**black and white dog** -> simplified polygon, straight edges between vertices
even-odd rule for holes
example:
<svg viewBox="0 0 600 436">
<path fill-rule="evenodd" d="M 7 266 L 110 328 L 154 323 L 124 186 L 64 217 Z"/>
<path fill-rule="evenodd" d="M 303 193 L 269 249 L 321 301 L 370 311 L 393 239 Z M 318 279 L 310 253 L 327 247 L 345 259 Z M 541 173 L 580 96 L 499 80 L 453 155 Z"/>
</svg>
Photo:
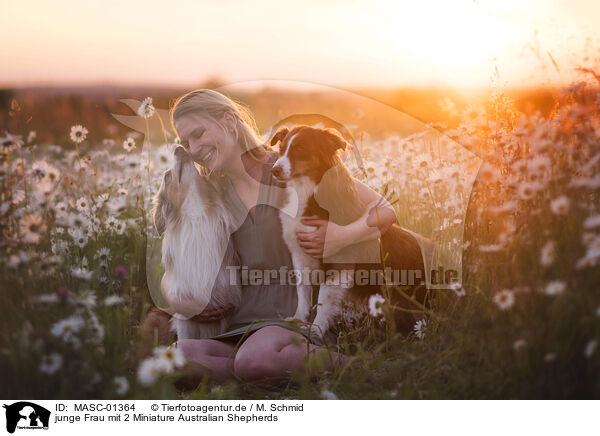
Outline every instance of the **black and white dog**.
<svg viewBox="0 0 600 436">
<path fill-rule="evenodd" d="M 306 126 L 297 126 L 291 129 L 281 127 L 271 139 L 271 145 L 279 144 L 279 157 L 272 169 L 273 176 L 286 184 L 287 203 L 280 212 L 284 240 L 290 250 L 295 270 L 336 269 L 340 271 L 371 270 L 383 270 L 383 263 L 363 263 L 351 261 L 325 264 L 305 253 L 296 240 L 296 232 L 313 232 L 315 227 L 303 225 L 300 221 L 304 216 L 317 216 L 340 225 L 350 224 L 364 215 L 367 206 L 361 201 L 353 178 L 339 154 L 348 144 L 334 129 L 323 129 Z M 393 224 L 381 237 L 380 248 L 386 267 L 420 272 L 420 277 L 425 278 L 424 259 L 420 246 L 414 234 Z M 320 284 L 317 313 L 312 324 L 323 334 L 330 328 L 335 317 L 340 313 L 342 301 L 348 295 L 364 299 L 370 295 L 381 291 L 381 286 L 376 284 L 358 286 L 351 280 L 344 285 L 327 281 Z M 401 292 L 392 293 L 391 301 L 397 309 L 393 312 L 397 328 L 405 332 L 410 331 L 418 319 L 422 318 L 421 309 L 426 302 L 428 288 L 420 281 Z M 300 283 L 298 287 L 298 306 L 294 317 L 303 321 L 308 321 L 310 310 L 311 283 Z M 289 214 L 290 210 L 297 210 L 295 217 Z M 431 243 L 423 237 L 420 242 Z"/>
</svg>

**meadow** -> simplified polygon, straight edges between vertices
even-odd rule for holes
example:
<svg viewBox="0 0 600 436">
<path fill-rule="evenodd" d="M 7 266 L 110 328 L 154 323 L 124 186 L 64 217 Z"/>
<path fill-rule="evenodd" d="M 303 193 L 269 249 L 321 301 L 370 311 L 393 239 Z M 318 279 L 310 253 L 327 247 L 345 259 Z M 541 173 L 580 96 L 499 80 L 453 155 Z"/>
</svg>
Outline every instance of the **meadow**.
<svg viewBox="0 0 600 436">
<path fill-rule="evenodd" d="M 163 171 L 169 167 L 176 142 L 164 118 L 165 132 L 154 127 L 160 115 L 147 100 L 146 111 L 136 115 L 148 134 L 93 122 L 93 105 L 84 112 L 69 112 L 69 105 L 50 112 L 56 123 L 38 121 L 42 108 L 12 97 L 3 106 L 0 166 L 0 285 L 4 295 L 0 304 L 0 391 L 4 398 L 65 399 L 103 398 L 222 399 L 449 399 L 600 398 L 600 209 L 600 82 L 590 76 L 568 87 L 552 92 L 539 108 L 517 104 L 501 87 L 494 87 L 476 104 L 456 104 L 449 98 L 438 112 L 442 122 L 411 131 L 391 132 L 376 125 L 365 126 L 378 134 L 360 135 L 362 121 L 373 118 L 351 107 L 352 130 L 364 162 L 363 169 L 353 166 L 354 173 L 393 201 L 401 225 L 437 240 L 443 264 L 460 268 L 462 285 L 438 291 L 424 323 L 419 323 L 411 334 L 404 337 L 380 322 L 386 303 L 340 329 L 340 347 L 358 363 L 327 372 L 318 365 L 271 386 L 237 382 L 218 386 L 206 380 L 195 389 L 180 389 L 174 382 L 187 368 L 177 351 L 143 342 L 138 328 L 155 302 L 151 294 L 160 276 L 157 253 L 160 241 L 152 226 L 151 203 Z M 257 103 L 256 115 L 262 134 L 280 114 Z"/>
</svg>

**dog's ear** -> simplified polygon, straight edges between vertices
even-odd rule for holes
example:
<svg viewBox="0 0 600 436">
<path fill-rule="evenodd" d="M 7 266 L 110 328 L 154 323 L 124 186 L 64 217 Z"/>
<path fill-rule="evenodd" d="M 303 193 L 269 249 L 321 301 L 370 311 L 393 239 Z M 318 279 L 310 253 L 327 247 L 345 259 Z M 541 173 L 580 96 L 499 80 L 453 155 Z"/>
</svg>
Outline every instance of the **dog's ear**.
<svg viewBox="0 0 600 436">
<path fill-rule="evenodd" d="M 330 128 L 326 128 L 324 131 L 326 135 L 327 139 L 327 145 L 335 151 L 339 149 L 343 151 L 346 149 L 347 145 L 346 141 L 336 129 Z"/>
<path fill-rule="evenodd" d="M 164 184 L 162 184 L 160 190 L 156 195 L 154 203 L 153 220 L 154 225 L 157 232 L 159 236 L 162 236 L 166 228 L 167 222 L 167 217 L 170 212 L 171 207 L 165 192 L 164 188 Z"/>
<path fill-rule="evenodd" d="M 286 127 L 282 127 L 277 130 L 277 131 L 272 138 L 270 142 L 271 146 L 273 146 L 283 139 L 289 133 L 289 129 Z"/>
</svg>

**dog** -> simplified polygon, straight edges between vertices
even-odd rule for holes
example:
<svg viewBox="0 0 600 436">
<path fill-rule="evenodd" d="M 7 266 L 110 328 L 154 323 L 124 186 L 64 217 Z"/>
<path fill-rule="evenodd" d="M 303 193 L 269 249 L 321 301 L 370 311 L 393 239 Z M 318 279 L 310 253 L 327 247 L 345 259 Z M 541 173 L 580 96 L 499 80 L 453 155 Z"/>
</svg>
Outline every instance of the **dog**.
<svg viewBox="0 0 600 436">
<path fill-rule="evenodd" d="M 165 271 L 161 281 L 161 291 L 169 305 L 173 316 L 170 321 L 170 330 L 177 333 L 178 339 L 201 339 L 217 335 L 226 331 L 228 320 L 241 303 L 241 288 L 239 283 L 230 283 L 230 275 L 227 266 L 239 266 L 240 262 L 229 238 L 234 225 L 232 215 L 222 201 L 219 189 L 212 181 L 200 174 L 191 157 L 181 145 L 174 150 L 174 166 L 164 173 L 160 188 L 154 199 L 153 221 L 158 234 L 162 237 L 162 261 Z M 203 322 L 196 320 L 208 312 L 218 314 L 220 319 Z M 165 320 L 155 315 L 156 320 Z"/>
<path fill-rule="evenodd" d="M 300 222 L 303 216 L 317 216 L 340 225 L 346 225 L 359 219 L 366 211 L 366 205 L 361 201 L 352 176 L 338 153 L 346 149 L 347 144 L 342 136 L 332 129 L 324 129 L 307 126 L 297 126 L 290 129 L 282 126 L 270 140 L 271 147 L 279 143 L 279 157 L 273 166 L 272 173 L 275 179 L 285 184 L 287 203 L 280 211 L 280 217 L 284 239 L 290 251 L 295 270 L 335 269 L 343 271 L 363 269 L 370 271 L 383 270 L 382 258 L 388 268 L 415 272 L 414 277 L 425 278 L 424 257 L 417 236 L 425 245 L 432 246 L 432 242 L 394 224 L 381 236 L 380 246 L 381 252 L 376 263 L 354 263 L 351 258 L 341 262 L 327 264 L 304 253 L 296 238 L 296 232 L 310 232 L 316 229 L 312 226 L 306 226 Z M 342 285 L 326 280 L 320 284 L 317 313 L 312 323 L 322 335 L 331 327 L 334 320 L 340 313 L 343 300 L 347 297 L 357 298 L 363 301 L 369 296 L 381 291 L 381 284 L 355 285 L 351 273 L 349 283 Z M 397 290 L 389 297 L 395 308 L 394 317 L 396 328 L 405 333 L 411 331 L 416 321 L 422 318 L 422 308 L 427 302 L 427 287 L 420 281 L 401 292 Z M 293 318 L 307 322 L 310 312 L 311 283 L 298 283 L 298 306 Z M 359 256 L 354 259 L 360 260 L 360 247 L 353 252 Z"/>
</svg>

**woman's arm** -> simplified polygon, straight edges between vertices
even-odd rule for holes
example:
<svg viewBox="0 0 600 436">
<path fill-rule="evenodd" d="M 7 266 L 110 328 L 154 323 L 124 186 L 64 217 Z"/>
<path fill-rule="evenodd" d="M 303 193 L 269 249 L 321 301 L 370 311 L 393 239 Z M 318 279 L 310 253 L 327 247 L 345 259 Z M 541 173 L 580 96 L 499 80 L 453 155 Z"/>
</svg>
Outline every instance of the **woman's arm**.
<svg viewBox="0 0 600 436">
<path fill-rule="evenodd" d="M 385 198 L 359 180 L 355 179 L 356 188 L 363 203 L 367 205 L 365 213 L 356 221 L 347 225 L 343 226 L 315 217 L 307 217 L 302 220 L 303 224 L 319 227 L 315 231 L 310 233 L 298 232 L 297 236 L 299 244 L 308 255 L 317 258 L 329 257 L 348 245 L 377 238 L 389 228 L 397 219 L 394 209 Z"/>
</svg>

